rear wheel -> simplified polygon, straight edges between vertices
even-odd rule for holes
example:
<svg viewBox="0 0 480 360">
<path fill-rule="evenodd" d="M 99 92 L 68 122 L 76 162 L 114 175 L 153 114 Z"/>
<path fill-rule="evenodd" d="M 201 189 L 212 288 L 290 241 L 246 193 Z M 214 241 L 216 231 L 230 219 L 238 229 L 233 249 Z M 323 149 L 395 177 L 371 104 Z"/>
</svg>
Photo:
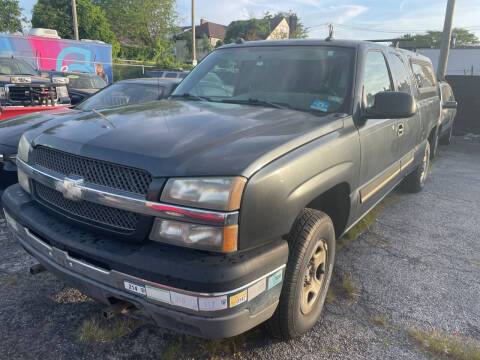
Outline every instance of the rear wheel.
<svg viewBox="0 0 480 360">
<path fill-rule="evenodd" d="M 452 142 L 451 141 L 453 130 L 453 126 L 451 126 L 447 134 L 444 135 L 440 140 L 440 144 L 444 145 L 448 145 Z"/>
<path fill-rule="evenodd" d="M 332 221 L 325 213 L 311 209 L 305 209 L 297 219 L 289 236 L 289 246 L 290 252 L 283 286 L 279 304 L 275 313 L 267 324 L 273 335 L 285 339 L 290 339 L 301 335 L 313 327 L 321 314 L 330 282 L 333 268 L 335 253 L 335 233 Z"/>
<path fill-rule="evenodd" d="M 435 130 L 435 132 L 430 140 L 430 159 L 434 159 L 437 155 L 438 148 L 439 142 L 439 131 L 437 130 Z"/>
<path fill-rule="evenodd" d="M 420 165 L 410 174 L 405 178 L 404 183 L 404 188 L 409 192 L 416 193 L 420 192 L 423 188 L 429 171 L 430 163 L 430 143 L 431 142 L 427 141 L 422 161 Z"/>
</svg>

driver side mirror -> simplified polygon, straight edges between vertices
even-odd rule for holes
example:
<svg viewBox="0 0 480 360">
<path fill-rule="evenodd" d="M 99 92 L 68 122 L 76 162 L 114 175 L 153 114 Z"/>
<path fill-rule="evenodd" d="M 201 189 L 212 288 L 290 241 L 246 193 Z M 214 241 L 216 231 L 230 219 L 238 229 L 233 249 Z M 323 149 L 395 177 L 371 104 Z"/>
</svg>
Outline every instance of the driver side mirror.
<svg viewBox="0 0 480 360">
<path fill-rule="evenodd" d="M 413 97 L 409 94 L 402 92 L 386 91 L 384 92 L 380 92 L 375 95 L 374 104 L 372 107 L 366 109 L 365 117 L 368 119 L 388 119 L 409 118 L 416 114 L 417 110 L 416 103 Z"/>
<path fill-rule="evenodd" d="M 445 109 L 457 109 L 458 106 L 457 101 L 448 101 L 444 102 L 442 106 L 444 110 Z"/>
</svg>

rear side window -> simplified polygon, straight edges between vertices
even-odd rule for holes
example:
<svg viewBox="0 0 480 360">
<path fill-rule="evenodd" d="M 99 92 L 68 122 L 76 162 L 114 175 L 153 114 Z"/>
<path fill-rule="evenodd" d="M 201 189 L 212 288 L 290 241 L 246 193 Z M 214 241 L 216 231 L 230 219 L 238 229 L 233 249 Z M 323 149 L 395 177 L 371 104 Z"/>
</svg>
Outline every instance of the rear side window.
<svg viewBox="0 0 480 360">
<path fill-rule="evenodd" d="M 419 89 L 433 87 L 435 86 L 435 78 L 431 66 L 427 63 L 412 61 L 412 69 Z"/>
<path fill-rule="evenodd" d="M 367 107 L 372 107 L 374 104 L 375 95 L 380 92 L 387 91 L 392 91 L 393 89 L 387 65 L 384 57 L 382 53 L 378 51 L 370 51 L 367 55 L 365 70 L 364 90 L 366 95 Z"/>
<path fill-rule="evenodd" d="M 165 76 L 165 78 L 177 78 L 177 75 L 179 74 L 171 72 L 169 74 L 168 72 Z"/>
<path fill-rule="evenodd" d="M 389 53 L 389 62 L 391 71 L 396 84 L 397 91 L 404 92 L 410 94 L 412 93 L 410 82 L 411 77 L 410 76 L 410 72 L 403 58 L 399 54 L 393 53 Z"/>
</svg>

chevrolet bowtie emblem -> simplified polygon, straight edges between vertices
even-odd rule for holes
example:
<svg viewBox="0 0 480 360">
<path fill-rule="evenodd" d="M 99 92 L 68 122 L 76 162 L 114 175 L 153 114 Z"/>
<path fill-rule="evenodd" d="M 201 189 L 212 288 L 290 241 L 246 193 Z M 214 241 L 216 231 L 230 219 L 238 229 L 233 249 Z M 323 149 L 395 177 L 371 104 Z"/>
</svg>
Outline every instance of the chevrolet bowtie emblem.
<svg viewBox="0 0 480 360">
<path fill-rule="evenodd" d="M 81 200 L 82 196 L 82 190 L 80 186 L 84 180 L 79 178 L 80 179 L 73 179 L 66 176 L 63 181 L 58 181 L 55 186 L 56 190 L 62 193 L 65 198 L 73 201 L 77 201 Z"/>
</svg>

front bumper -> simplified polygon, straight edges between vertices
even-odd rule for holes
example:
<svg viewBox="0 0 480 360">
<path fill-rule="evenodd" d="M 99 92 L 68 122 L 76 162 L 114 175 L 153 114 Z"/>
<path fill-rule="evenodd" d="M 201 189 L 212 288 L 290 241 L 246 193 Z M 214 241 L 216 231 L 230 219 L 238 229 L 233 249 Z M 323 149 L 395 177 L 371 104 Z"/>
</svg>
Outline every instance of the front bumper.
<svg viewBox="0 0 480 360">
<path fill-rule="evenodd" d="M 248 255 L 244 261 L 240 261 L 240 266 L 252 272 L 254 276 L 250 280 L 231 281 L 227 291 L 224 283 L 215 283 L 215 279 L 204 278 L 205 286 L 196 287 L 191 291 L 192 286 L 175 287 L 168 283 L 158 283 L 141 276 L 137 276 L 112 268 L 107 269 L 75 256 L 76 252 L 58 242 L 61 236 L 58 232 L 56 242 L 52 242 L 49 237 L 40 236 L 44 229 L 28 221 L 32 216 L 45 221 L 42 211 L 17 184 L 5 191 L 3 201 L 9 226 L 15 236 L 25 249 L 50 271 L 73 285 L 89 296 L 106 304 L 112 304 L 120 300 L 129 302 L 135 306 L 130 315 L 182 333 L 209 338 L 221 338 L 234 336 L 246 331 L 271 317 L 277 307 L 283 280 L 288 250 L 285 245 L 280 246 L 268 256 L 257 257 L 252 253 L 253 261 Z M 189 251 L 182 249 L 184 253 L 184 262 L 172 269 L 173 273 L 180 271 L 186 264 L 190 264 L 192 272 L 200 272 L 200 277 L 209 272 L 197 265 L 185 254 Z M 50 216 L 45 226 L 58 231 L 62 229 L 59 221 Z M 128 284 L 133 284 L 137 290 L 126 290 Z M 76 236 L 70 229 L 68 237 Z M 220 273 L 223 268 L 213 265 Z M 188 274 L 177 273 L 176 277 Z M 220 291 L 211 291 L 217 286 Z M 204 252 L 196 252 L 198 256 Z M 192 279 L 182 279 L 188 282 Z"/>
</svg>

